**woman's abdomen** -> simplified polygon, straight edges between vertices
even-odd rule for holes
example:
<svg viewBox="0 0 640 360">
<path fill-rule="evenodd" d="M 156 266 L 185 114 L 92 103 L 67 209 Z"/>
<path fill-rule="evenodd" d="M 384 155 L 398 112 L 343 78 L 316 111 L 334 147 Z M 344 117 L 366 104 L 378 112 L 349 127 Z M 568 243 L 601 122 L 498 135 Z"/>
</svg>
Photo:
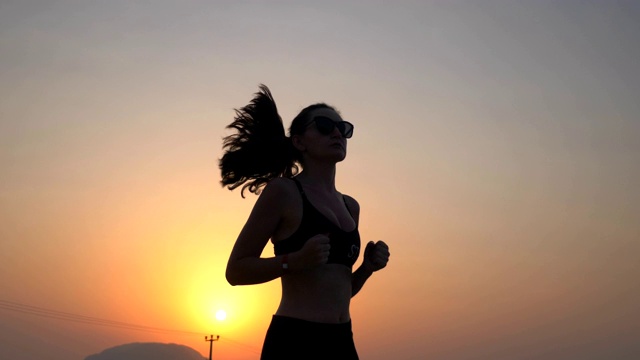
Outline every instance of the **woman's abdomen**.
<svg viewBox="0 0 640 360">
<path fill-rule="evenodd" d="M 351 295 L 351 269 L 343 265 L 333 264 L 328 264 L 312 270 L 289 274 L 281 278 L 282 284 L 282 298 L 276 314 L 311 321 L 327 323 L 342 323 L 350 320 L 349 310 Z"/>
</svg>

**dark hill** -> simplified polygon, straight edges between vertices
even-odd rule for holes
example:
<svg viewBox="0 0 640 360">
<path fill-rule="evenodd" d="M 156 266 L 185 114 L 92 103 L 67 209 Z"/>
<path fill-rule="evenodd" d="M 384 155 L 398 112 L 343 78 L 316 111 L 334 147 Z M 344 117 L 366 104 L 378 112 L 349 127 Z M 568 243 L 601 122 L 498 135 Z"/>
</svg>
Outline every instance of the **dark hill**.
<svg viewBox="0 0 640 360">
<path fill-rule="evenodd" d="M 117 346 L 105 350 L 97 354 L 87 356 L 84 360 L 207 360 L 202 355 L 192 348 L 183 345 L 173 344 L 151 343 L 132 343 Z"/>
</svg>

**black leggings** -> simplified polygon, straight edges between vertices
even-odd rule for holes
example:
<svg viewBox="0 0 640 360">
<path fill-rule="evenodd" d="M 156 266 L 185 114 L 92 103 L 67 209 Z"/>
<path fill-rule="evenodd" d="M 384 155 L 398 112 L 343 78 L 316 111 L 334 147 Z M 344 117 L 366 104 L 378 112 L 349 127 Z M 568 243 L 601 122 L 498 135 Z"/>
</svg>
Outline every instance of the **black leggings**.
<svg viewBox="0 0 640 360">
<path fill-rule="evenodd" d="M 262 351 L 261 360 L 281 360 L 296 359 L 315 360 L 326 359 L 355 360 L 359 359 L 356 351 L 350 322 L 337 324 L 320 323 L 282 316 L 274 315 L 266 335 Z"/>
</svg>

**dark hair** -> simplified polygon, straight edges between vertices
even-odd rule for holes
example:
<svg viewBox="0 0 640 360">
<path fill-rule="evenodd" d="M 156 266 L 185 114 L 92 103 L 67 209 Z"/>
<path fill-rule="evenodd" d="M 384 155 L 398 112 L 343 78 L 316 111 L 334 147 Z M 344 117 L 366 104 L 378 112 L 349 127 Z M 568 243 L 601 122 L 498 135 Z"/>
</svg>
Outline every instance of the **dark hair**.
<svg viewBox="0 0 640 360">
<path fill-rule="evenodd" d="M 263 186 L 272 179 L 278 177 L 291 177 L 297 174 L 302 161 L 301 153 L 294 148 L 290 137 L 286 136 L 282 120 L 277 111 L 277 107 L 269 89 L 262 83 L 250 103 L 239 110 L 235 109 L 236 115 L 233 122 L 225 128 L 236 129 L 237 133 L 224 137 L 223 142 L 224 153 L 219 162 L 222 178 L 221 182 L 223 187 L 228 187 L 231 191 L 242 185 L 241 195 L 244 199 L 244 190 L 248 188 L 251 193 L 259 194 Z M 311 111 L 320 108 L 328 108 L 336 111 L 333 107 L 323 103 L 317 103 L 304 108 L 294 119 L 289 130 L 290 135 L 302 134 L 306 129 Z"/>
</svg>

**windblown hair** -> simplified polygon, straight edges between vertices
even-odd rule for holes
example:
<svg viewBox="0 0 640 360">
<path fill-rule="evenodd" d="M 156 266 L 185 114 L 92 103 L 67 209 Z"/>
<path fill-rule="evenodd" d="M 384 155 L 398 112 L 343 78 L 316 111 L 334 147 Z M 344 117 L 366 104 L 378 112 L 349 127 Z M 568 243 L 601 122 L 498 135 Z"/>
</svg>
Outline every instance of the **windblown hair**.
<svg viewBox="0 0 640 360">
<path fill-rule="evenodd" d="M 232 123 L 226 127 L 238 131 L 224 138 L 223 143 L 224 154 L 219 162 L 222 178 L 221 182 L 223 187 L 228 187 L 231 191 L 242 186 L 241 195 L 244 199 L 245 188 L 256 194 L 260 194 L 262 188 L 272 179 L 278 177 L 292 177 L 298 173 L 302 162 L 302 155 L 293 145 L 290 137 L 286 136 L 282 120 L 278 113 L 276 105 L 270 90 L 262 83 L 250 103 L 239 110 L 235 109 L 236 115 Z M 304 108 L 294 119 L 289 130 L 291 135 L 301 134 L 305 131 L 310 113 L 313 109 L 323 108 L 336 109 L 323 103 L 317 103 Z"/>
</svg>

